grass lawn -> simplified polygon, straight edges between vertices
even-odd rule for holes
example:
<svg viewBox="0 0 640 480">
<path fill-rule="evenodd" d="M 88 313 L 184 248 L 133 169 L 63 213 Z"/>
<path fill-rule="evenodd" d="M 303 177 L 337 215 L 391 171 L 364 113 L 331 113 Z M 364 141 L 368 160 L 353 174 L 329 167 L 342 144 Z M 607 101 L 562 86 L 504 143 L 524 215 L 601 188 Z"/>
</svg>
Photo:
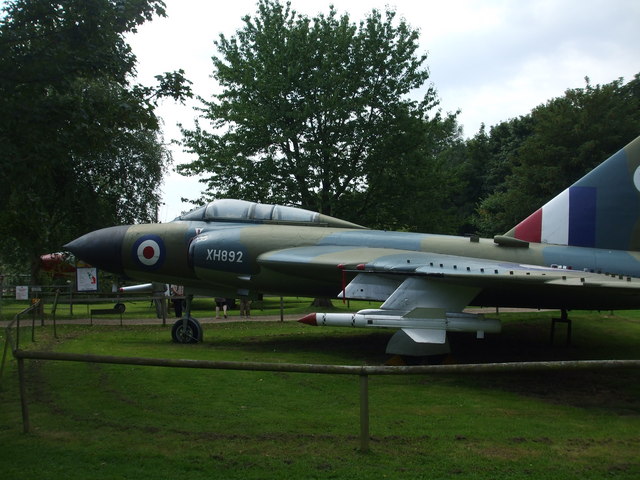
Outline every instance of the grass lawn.
<svg viewBox="0 0 640 480">
<path fill-rule="evenodd" d="M 370 377 L 371 452 L 359 452 L 359 378 L 350 376 L 201 370 L 63 362 L 25 361 L 32 432 L 23 435 L 15 360 L 9 358 L 0 385 L 0 470 L 4 478 L 39 479 L 177 479 L 347 478 L 351 479 L 388 478 L 563 479 L 640 478 L 640 371 L 630 370 L 459 375 Z M 23 348 L 54 351 L 162 358 L 362 365 L 385 363 L 384 347 L 392 331 L 311 327 L 293 322 L 260 321 L 204 325 L 204 342 L 196 345 L 171 344 L 167 325 L 92 326 L 71 324 L 59 326 L 56 340 L 49 326 L 37 327 L 34 345 L 24 333 Z M 588 312 L 572 312 L 574 335 L 572 346 L 548 345 L 550 312 L 503 314 L 504 332 L 478 342 L 469 334 L 452 335 L 453 360 L 462 364 L 509 361 L 640 358 L 640 315 L 636 312 L 617 312 L 614 316 Z"/>
</svg>

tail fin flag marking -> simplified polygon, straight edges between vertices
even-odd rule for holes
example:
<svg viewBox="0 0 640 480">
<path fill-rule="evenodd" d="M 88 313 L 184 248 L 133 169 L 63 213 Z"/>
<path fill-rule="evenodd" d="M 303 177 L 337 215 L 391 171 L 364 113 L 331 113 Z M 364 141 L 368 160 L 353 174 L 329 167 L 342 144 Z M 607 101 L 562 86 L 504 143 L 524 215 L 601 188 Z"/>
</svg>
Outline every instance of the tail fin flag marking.
<svg viewBox="0 0 640 480">
<path fill-rule="evenodd" d="M 506 235 L 528 242 L 619 250 L 640 250 L 640 136 L 611 157 L 510 230 Z"/>
<path fill-rule="evenodd" d="M 596 239 L 596 220 L 597 198 L 597 189 L 594 187 L 582 186 L 577 186 L 569 188 L 569 193 L 568 244 L 571 245 L 587 247 L 595 247 Z"/>
<path fill-rule="evenodd" d="M 535 243 L 541 243 L 543 209 L 541 208 L 519 223 L 515 228 L 515 233 L 513 236 L 518 239 Z"/>
</svg>

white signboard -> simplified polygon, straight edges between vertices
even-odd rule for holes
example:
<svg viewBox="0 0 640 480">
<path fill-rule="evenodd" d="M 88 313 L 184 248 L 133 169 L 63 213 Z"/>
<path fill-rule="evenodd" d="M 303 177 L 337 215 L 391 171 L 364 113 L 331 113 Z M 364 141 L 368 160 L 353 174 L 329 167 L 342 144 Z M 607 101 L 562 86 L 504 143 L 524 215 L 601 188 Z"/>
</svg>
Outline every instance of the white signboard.
<svg viewBox="0 0 640 480">
<path fill-rule="evenodd" d="M 16 286 L 15 288 L 16 296 L 16 300 L 28 300 L 29 296 L 29 287 L 27 286 Z"/>
<path fill-rule="evenodd" d="M 81 292 L 86 291 L 98 291 L 97 273 L 97 269 L 93 267 L 79 267 L 76 269 L 77 273 L 77 291 Z"/>
</svg>

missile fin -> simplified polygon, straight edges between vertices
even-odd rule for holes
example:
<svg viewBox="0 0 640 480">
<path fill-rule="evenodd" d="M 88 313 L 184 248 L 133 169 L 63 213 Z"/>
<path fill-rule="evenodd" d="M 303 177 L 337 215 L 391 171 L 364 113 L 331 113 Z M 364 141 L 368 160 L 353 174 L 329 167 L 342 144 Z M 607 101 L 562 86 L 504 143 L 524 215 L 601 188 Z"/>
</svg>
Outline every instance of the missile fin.
<svg viewBox="0 0 640 480">
<path fill-rule="evenodd" d="M 418 307 L 403 315 L 403 318 L 408 318 L 431 319 L 445 319 L 447 315 L 445 308 Z"/>
<path fill-rule="evenodd" d="M 423 343 L 444 344 L 446 340 L 446 330 L 436 329 L 405 328 L 401 329 L 414 341 L 418 343 Z"/>
</svg>

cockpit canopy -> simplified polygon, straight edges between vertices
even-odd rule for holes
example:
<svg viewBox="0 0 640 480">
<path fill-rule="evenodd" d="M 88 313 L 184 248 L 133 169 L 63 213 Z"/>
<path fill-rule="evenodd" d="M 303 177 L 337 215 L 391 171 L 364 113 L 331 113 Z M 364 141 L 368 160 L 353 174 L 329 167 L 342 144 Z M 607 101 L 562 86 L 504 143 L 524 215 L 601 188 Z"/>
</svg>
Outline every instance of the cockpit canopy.
<svg viewBox="0 0 640 480">
<path fill-rule="evenodd" d="M 193 210 L 176 218 L 177 221 L 233 222 L 291 224 L 317 226 L 329 226 L 343 228 L 365 228 L 356 224 L 308 210 L 294 207 L 264 204 L 234 199 L 218 199 Z"/>
</svg>

